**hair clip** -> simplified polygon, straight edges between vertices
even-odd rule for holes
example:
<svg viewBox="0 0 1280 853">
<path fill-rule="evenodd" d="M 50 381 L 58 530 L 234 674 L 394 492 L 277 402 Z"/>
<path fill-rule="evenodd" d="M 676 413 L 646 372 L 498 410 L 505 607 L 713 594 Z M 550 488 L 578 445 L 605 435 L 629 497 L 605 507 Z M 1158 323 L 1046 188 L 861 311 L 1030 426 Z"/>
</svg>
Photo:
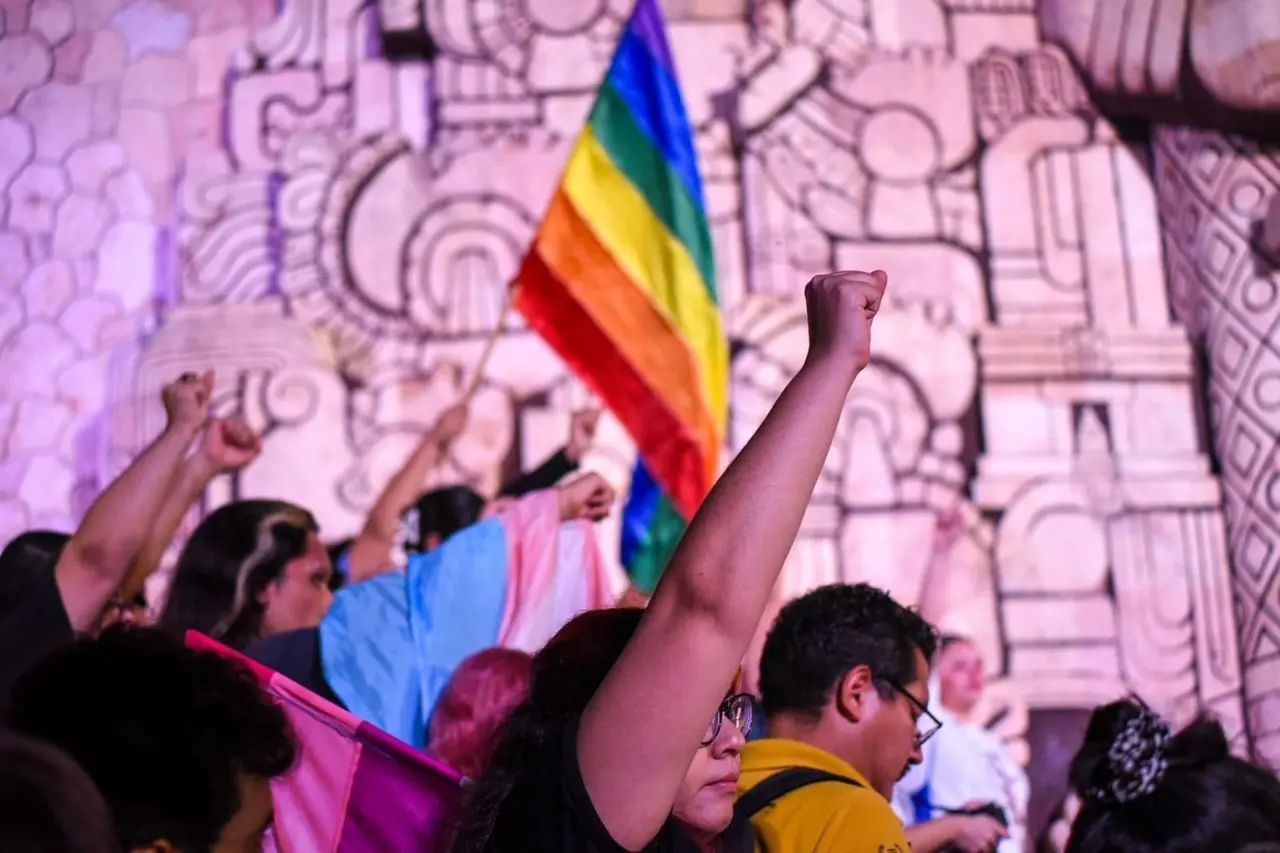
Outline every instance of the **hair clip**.
<svg viewBox="0 0 1280 853">
<path fill-rule="evenodd" d="M 1148 795 L 1155 790 L 1168 767 L 1166 750 L 1171 737 L 1169 726 L 1155 713 L 1143 707 L 1138 714 L 1127 721 L 1119 730 L 1108 749 L 1106 758 L 1109 780 L 1104 784 L 1091 787 L 1086 793 L 1091 798 L 1104 803 L 1123 804 Z"/>
</svg>

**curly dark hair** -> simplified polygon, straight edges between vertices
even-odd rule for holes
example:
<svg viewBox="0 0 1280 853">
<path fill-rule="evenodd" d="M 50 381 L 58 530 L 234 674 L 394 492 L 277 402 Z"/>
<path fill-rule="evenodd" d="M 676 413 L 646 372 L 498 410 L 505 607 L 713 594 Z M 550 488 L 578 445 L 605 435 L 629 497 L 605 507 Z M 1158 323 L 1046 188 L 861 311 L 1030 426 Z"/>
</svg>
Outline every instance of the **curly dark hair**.
<svg viewBox="0 0 1280 853">
<path fill-rule="evenodd" d="M 10 732 L 0 732 L 0 843 L 0 849 L 10 853 L 116 853 L 119 849 L 115 842 L 111 815 L 102 797 L 84 771 L 60 750 L 48 744 Z"/>
<path fill-rule="evenodd" d="M 70 755 L 89 774 L 113 812 L 119 843 L 126 851 L 166 840 L 186 853 L 208 850 L 241 806 L 240 775 L 271 779 L 292 767 L 298 752 L 285 714 L 260 689 L 251 671 L 214 653 L 192 650 L 161 630 L 120 626 L 105 630 L 99 639 L 83 639 L 49 654 L 17 680 L 11 693 L 7 721 L 15 731 L 50 742 Z"/>
<path fill-rule="evenodd" d="M 1221 724 L 1209 716 L 1201 715 L 1157 748 L 1148 742 L 1144 762 L 1157 757 L 1164 768 L 1140 791 L 1128 784 L 1131 795 L 1121 802 L 1091 793 L 1128 785 L 1122 775 L 1135 773 L 1134 762 L 1116 761 L 1107 753 L 1134 721 L 1150 712 L 1131 698 L 1101 706 L 1092 713 L 1083 744 L 1071 764 L 1070 785 L 1081 795 L 1082 805 L 1066 847 L 1067 853 L 1197 853 L 1216 850 L 1235 851 L 1255 843 L 1280 841 L 1280 780 L 1271 772 L 1230 754 L 1228 740 Z"/>
<path fill-rule="evenodd" d="M 832 584 L 815 589 L 783 606 L 767 637 L 760 660 L 760 688 L 763 709 L 767 717 L 783 712 L 817 718 L 840 680 L 853 668 L 866 665 L 877 680 L 878 689 L 887 698 L 894 691 L 889 681 L 905 687 L 916 680 L 915 651 L 919 650 L 928 661 L 935 655 L 938 632 L 915 611 L 896 602 L 888 593 L 867 584 Z"/>
<path fill-rule="evenodd" d="M 287 564 L 306 552 L 308 535 L 319 530 L 315 519 L 308 511 L 287 502 L 271 500 L 244 500 L 225 504 L 203 519 L 186 544 L 176 564 L 166 603 L 155 624 L 181 639 L 189 629 L 204 633 L 235 649 L 243 649 L 260 638 L 264 608 L 258 598 L 261 592 L 281 577 Z"/>
</svg>

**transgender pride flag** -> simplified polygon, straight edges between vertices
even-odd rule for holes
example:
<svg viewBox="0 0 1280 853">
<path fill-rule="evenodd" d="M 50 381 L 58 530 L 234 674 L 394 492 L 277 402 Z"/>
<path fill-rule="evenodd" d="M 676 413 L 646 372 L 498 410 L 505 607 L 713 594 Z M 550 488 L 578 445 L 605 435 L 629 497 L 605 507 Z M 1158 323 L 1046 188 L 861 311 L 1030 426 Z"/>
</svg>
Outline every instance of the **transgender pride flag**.
<svg viewBox="0 0 1280 853">
<path fill-rule="evenodd" d="M 272 784 L 275 819 L 273 830 L 275 848 L 286 853 L 379 853 L 399 850 L 445 853 L 461 797 L 460 778 L 456 772 L 281 676 L 197 632 L 187 632 L 186 645 L 235 659 L 255 673 L 266 691 L 278 702 L 291 722 L 301 751 L 298 766 Z"/>
<path fill-rule="evenodd" d="M 584 610 L 611 606 L 616 598 L 590 522 L 561 522 L 556 489 L 529 493 L 497 516 L 463 529 L 429 553 L 412 556 L 404 572 L 392 572 L 341 589 L 319 627 L 321 659 L 325 680 L 351 713 L 412 746 L 425 747 L 427 729 L 434 706 L 457 666 L 472 654 L 497 645 L 535 653 L 571 618 Z"/>
</svg>

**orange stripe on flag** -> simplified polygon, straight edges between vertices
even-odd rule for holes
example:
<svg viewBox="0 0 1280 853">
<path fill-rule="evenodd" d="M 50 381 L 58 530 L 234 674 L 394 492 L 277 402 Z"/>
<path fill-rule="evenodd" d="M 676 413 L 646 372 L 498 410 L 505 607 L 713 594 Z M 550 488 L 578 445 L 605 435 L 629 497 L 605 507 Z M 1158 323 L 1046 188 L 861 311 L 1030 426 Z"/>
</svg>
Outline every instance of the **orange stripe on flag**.
<svg viewBox="0 0 1280 853">
<path fill-rule="evenodd" d="M 649 298 L 623 273 L 564 195 L 558 191 L 520 274 L 515 302 L 530 324 L 593 389 L 614 412 L 645 452 L 648 464 L 681 512 L 691 517 L 713 482 L 717 443 L 715 422 L 701 397 L 694 354 Z"/>
</svg>

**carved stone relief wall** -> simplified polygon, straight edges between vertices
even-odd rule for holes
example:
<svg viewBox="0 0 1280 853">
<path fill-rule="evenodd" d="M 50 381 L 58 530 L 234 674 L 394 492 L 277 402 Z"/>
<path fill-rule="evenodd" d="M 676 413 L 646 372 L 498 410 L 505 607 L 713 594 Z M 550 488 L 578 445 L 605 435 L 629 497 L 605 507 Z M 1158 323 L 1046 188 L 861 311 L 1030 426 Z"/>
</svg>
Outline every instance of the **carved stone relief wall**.
<svg viewBox="0 0 1280 853">
<path fill-rule="evenodd" d="M 1274 329 L 1280 306 L 1280 280 L 1276 274 L 1280 245 L 1276 200 L 1280 177 L 1275 144 L 1263 145 L 1230 133 L 1275 139 L 1275 115 L 1280 103 L 1274 72 L 1280 59 L 1280 8 L 1263 0 L 1184 0 L 1155 4 L 1140 0 L 1042 0 L 1038 11 L 1044 37 L 1061 45 L 1080 69 L 1092 93 L 1110 114 L 1153 120 L 1152 164 L 1174 313 L 1205 351 L 1209 428 L 1219 460 L 1230 555 L 1250 732 L 1259 756 L 1280 767 L 1280 613 L 1276 546 L 1280 538 L 1274 452 L 1280 437 L 1280 402 Z"/>
<path fill-rule="evenodd" d="M 1032 712 L 1083 709 L 1132 689 L 1179 718 L 1208 705 L 1243 737 L 1239 654 L 1217 478 L 1207 459 L 1188 337 L 1168 306 L 1157 200 L 1143 162 L 1094 108 L 1064 52 L 1039 43 L 1033 0 L 665 0 L 670 36 L 699 147 L 734 358 L 731 448 L 744 442 L 804 355 L 802 285 L 817 270 L 884 267 L 894 285 L 878 329 L 876 362 L 855 389 L 780 590 L 783 597 L 831 580 L 874 580 L 910 603 L 920 601 L 936 516 L 958 510 L 967 528 L 943 576 L 939 622 L 976 637 L 1004 694 Z M 628 0 L 379 0 L 0 0 L 0 539 L 31 526 L 70 527 L 85 502 L 159 426 L 154 390 L 181 369 L 217 367 L 219 410 L 242 412 L 268 435 L 262 460 L 208 496 L 207 507 L 238 496 L 275 495 L 308 504 L 330 537 L 349 534 L 419 432 L 465 385 L 489 334 L 501 333 L 473 407 L 472 428 L 437 477 L 494 490 L 503 476 L 553 450 L 583 391 L 504 303 L 503 290 L 533 234 L 631 6 Z M 596 463 L 623 488 L 633 451 L 616 424 L 606 423 Z"/>
</svg>

